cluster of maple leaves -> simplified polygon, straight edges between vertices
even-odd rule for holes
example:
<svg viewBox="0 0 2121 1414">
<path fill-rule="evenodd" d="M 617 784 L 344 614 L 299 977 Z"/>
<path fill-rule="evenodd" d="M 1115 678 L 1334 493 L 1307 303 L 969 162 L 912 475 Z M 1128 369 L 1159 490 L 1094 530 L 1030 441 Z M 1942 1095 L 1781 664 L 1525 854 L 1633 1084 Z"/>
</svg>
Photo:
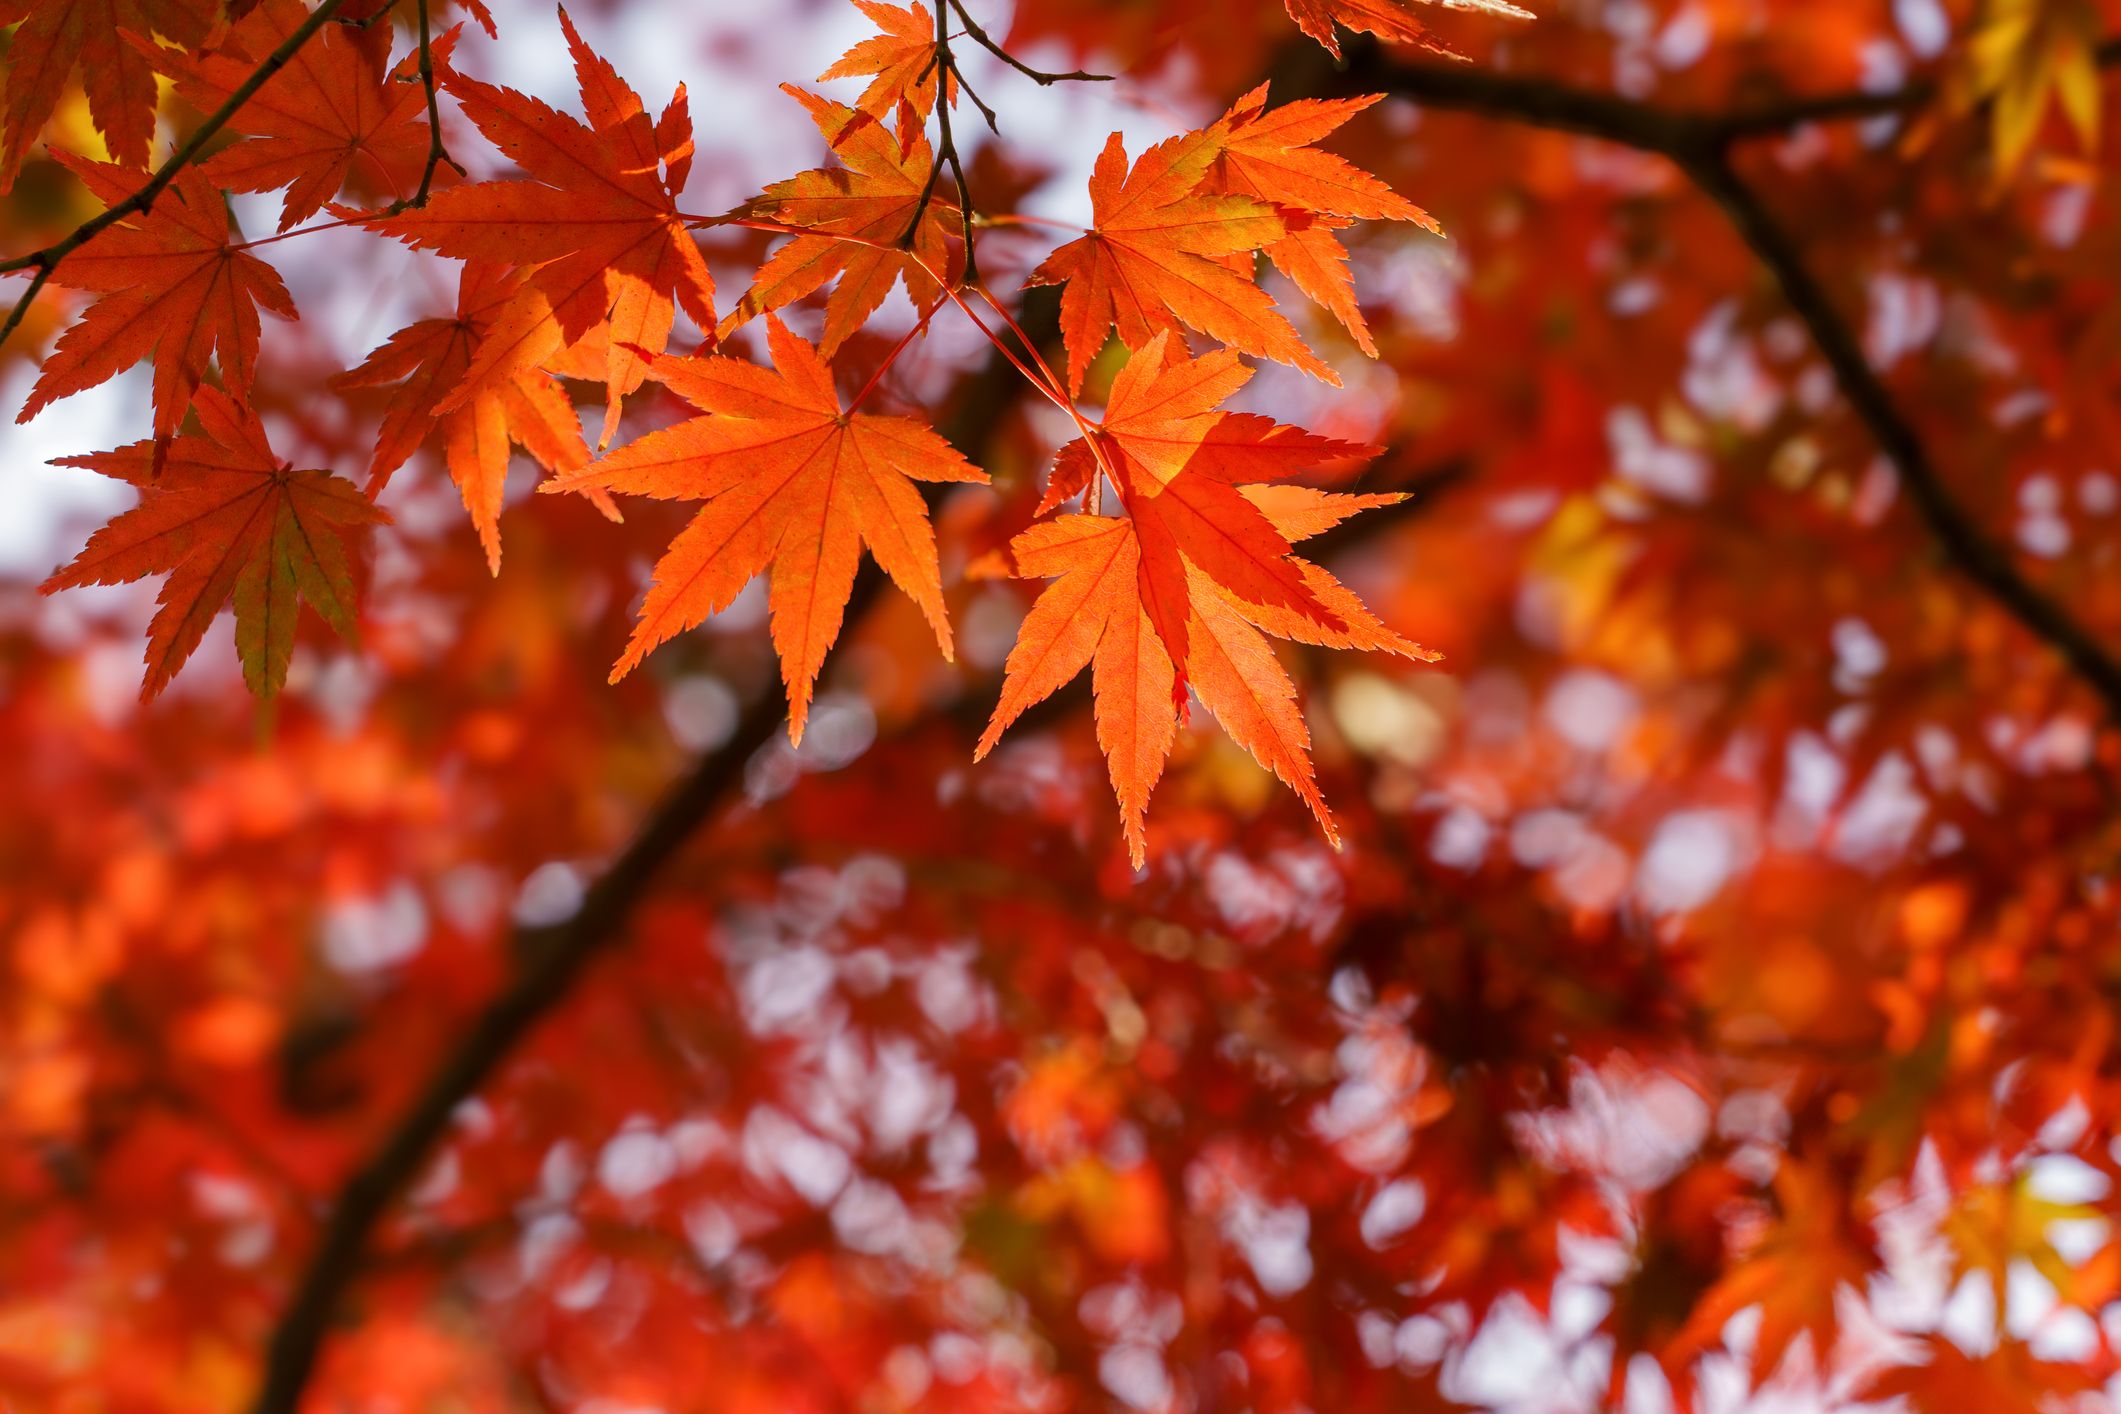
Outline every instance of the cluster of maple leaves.
<svg viewBox="0 0 2121 1414">
<path fill-rule="evenodd" d="M 951 304 L 1009 350 L 971 298 L 1017 335 L 1022 373 L 1072 418 L 1081 435 L 1057 454 L 1041 515 L 1082 497 L 1083 511 L 1026 529 L 996 570 L 1057 580 L 1025 623 L 984 749 L 1022 711 L 1092 665 L 1100 731 L 1136 865 L 1145 857 L 1144 812 L 1192 693 L 1335 832 L 1315 785 L 1297 692 L 1264 637 L 1433 657 L 1388 629 L 1293 543 L 1379 501 L 1288 485 L 1302 474 L 1373 451 L 1221 408 L 1249 376 L 1237 353 L 1278 360 L 1338 384 L 1256 279 L 1261 255 L 1375 355 L 1336 231 L 1364 218 L 1432 224 L 1419 208 L 1318 143 L 1374 99 L 1270 103 L 1263 84 L 1209 126 L 1157 144 L 1132 162 L 1114 133 L 1090 178 L 1090 227 L 1031 272 L 1029 285 L 1060 285 L 1065 381 L 971 272 L 976 212 L 938 188 L 945 158 L 924 132 L 937 104 L 957 101 L 947 30 L 925 6 L 858 2 L 880 29 L 825 74 L 874 76 L 854 108 L 787 85 L 815 121 L 834 163 L 773 184 L 734 214 L 705 218 L 679 209 L 696 146 L 683 85 L 657 117 L 560 12 L 585 117 L 462 74 L 452 63 L 461 25 L 387 68 L 387 29 L 324 31 L 240 102 L 238 88 L 312 18 L 299 0 L 267 0 L 221 31 L 178 26 L 164 49 L 140 25 L 74 38 L 87 65 L 110 43 L 161 67 L 202 111 L 232 103 L 233 144 L 177 172 L 166 195 L 59 260 L 50 283 L 96 295 L 47 358 L 21 420 L 144 359 L 154 364 L 152 439 L 78 464 L 129 480 L 144 499 L 98 534 L 46 589 L 167 574 L 147 645 L 146 696 L 163 688 L 231 602 L 247 681 L 267 698 L 285 681 L 298 602 L 351 638 L 356 621 L 351 554 L 364 528 L 388 520 L 372 499 L 421 444 L 434 437 L 498 574 L 502 496 L 512 446 L 616 518 L 615 494 L 707 502 L 659 563 L 614 681 L 766 573 L 793 741 L 800 741 L 823 660 L 839 634 L 863 546 L 928 618 L 945 658 L 953 652 L 934 535 L 918 482 L 982 482 L 984 475 L 919 419 L 862 410 L 884 367 L 844 406 L 831 359 L 901 282 L 926 323 Z M 221 191 L 284 192 L 279 236 L 319 213 L 463 262 L 456 312 L 396 333 L 338 384 L 395 388 L 362 492 L 342 477 L 277 464 L 248 405 L 264 314 L 297 317 L 273 267 L 231 229 Z M 430 187 L 443 140 L 415 76 L 434 81 L 520 176 Z M 130 165 L 54 155 L 110 206 L 148 182 L 133 133 L 141 96 L 131 82 L 97 102 L 98 122 Z M 742 225 L 788 236 L 724 317 L 695 230 Z M 1397 3 L 1291 7 L 1306 31 L 1334 46 L 1333 20 L 1403 40 L 1421 30 Z M 653 379 L 703 414 L 610 450 L 627 398 Z M 729 353 L 669 354 L 680 309 L 714 346 L 765 315 L 771 369 Z M 1131 355 L 1095 421 L 1076 407 L 1093 364 L 1114 334 Z M 560 377 L 602 382 L 606 409 L 592 458 Z M 830 285 L 821 340 L 806 344 L 775 315 Z M 47 98 L 14 84 L 7 149 L 17 157 Z M 338 203 L 358 171 L 361 189 L 398 194 L 381 212 Z M 1225 347 L 1194 357 L 1188 330 Z M 1101 513 L 1107 482 L 1125 514 Z M 55 35 L 50 68 L 69 67 Z"/>
</svg>

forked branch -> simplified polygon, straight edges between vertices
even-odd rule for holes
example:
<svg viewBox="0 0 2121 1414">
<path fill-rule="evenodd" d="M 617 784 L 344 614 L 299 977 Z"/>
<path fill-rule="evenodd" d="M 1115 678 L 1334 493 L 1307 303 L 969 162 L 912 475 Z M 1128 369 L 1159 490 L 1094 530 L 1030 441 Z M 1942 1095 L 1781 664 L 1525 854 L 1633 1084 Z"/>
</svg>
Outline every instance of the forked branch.
<svg viewBox="0 0 2121 1414">
<path fill-rule="evenodd" d="M 418 79 L 423 86 L 430 142 L 421 178 L 416 193 L 393 204 L 389 209 L 392 215 L 410 208 L 424 208 L 431 192 L 433 180 L 440 164 L 446 163 L 461 176 L 465 175 L 465 168 L 449 156 L 444 143 L 437 97 L 437 86 L 433 67 L 430 26 L 430 0 L 417 0 L 417 24 L 418 38 L 417 65 Z"/>
</svg>

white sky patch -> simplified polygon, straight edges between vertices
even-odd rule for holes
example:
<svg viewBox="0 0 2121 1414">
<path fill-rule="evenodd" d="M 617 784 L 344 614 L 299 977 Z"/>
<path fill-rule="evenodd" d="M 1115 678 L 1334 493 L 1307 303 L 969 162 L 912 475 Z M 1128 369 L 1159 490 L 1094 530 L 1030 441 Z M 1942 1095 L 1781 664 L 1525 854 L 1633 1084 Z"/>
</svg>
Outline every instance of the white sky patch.
<svg viewBox="0 0 2121 1414">
<path fill-rule="evenodd" d="M 1634 889 L 1643 906 L 1657 914 L 1683 913 L 1702 906 L 1715 896 L 1729 879 L 1749 863 L 1755 848 L 1751 823 L 1724 811 L 1690 810 L 1669 815 L 1656 829 L 1637 867 Z"/>
</svg>

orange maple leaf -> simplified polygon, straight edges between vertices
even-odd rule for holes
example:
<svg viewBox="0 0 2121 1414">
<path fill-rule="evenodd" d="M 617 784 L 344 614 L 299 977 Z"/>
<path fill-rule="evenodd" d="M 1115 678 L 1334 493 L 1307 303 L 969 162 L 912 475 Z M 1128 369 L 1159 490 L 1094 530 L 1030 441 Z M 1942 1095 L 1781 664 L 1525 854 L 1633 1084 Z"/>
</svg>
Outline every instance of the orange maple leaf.
<svg viewBox="0 0 2121 1414">
<path fill-rule="evenodd" d="M 1055 250 L 1031 275 L 1027 284 L 1063 284 L 1061 327 L 1069 359 L 1071 392 L 1079 392 L 1088 368 L 1113 328 L 1128 349 L 1139 349 L 1160 333 L 1190 327 L 1244 352 L 1289 363 L 1337 386 L 1338 376 L 1312 354 L 1266 293 L 1224 261 L 1281 241 L 1288 231 L 1271 206 L 1251 198 L 1200 190 L 1218 149 L 1205 133 L 1190 133 L 1155 145 L 1130 170 L 1122 139 L 1114 133 L 1097 160 L 1090 183 L 1094 225 L 1086 235 Z"/>
<path fill-rule="evenodd" d="M 413 194 L 430 148 L 423 93 L 406 61 L 394 77 L 383 70 L 381 58 L 359 33 L 329 24 L 238 109 L 230 127 L 248 136 L 212 156 L 203 169 L 214 184 L 236 191 L 261 192 L 287 187 L 278 229 L 285 231 L 317 211 L 350 181 L 398 199 Z M 227 102 L 273 50 L 310 17 L 301 0 L 268 0 L 234 27 L 223 49 L 198 57 L 141 43 L 148 56 L 172 75 L 183 98 L 207 113 Z M 460 26 L 435 37 L 430 49 L 436 69 L 446 72 Z"/>
<path fill-rule="evenodd" d="M 1943 1336 L 1931 1336 L 1921 1341 L 1930 1358 L 1922 1364 L 1893 1367 L 1881 1373 L 1859 1397 L 1868 1400 L 1904 1399 L 1911 1414 L 2037 1414 L 2057 1406 L 2058 1396 L 2080 1394 L 2099 1388 L 2099 1377 L 2086 1365 L 2039 1360 L 2023 1342 L 2004 1339 L 1986 1356 L 1972 1357 Z"/>
<path fill-rule="evenodd" d="M 460 185 L 433 194 L 425 208 L 370 219 L 372 229 L 454 258 L 535 267 L 523 288 L 494 321 L 459 386 L 442 399 L 442 412 L 469 404 L 486 384 L 512 380 L 608 319 L 607 410 L 600 442 L 608 443 L 618 424 L 622 397 L 642 385 L 649 359 L 666 347 L 677 305 L 705 330 L 714 326 L 712 276 L 676 205 L 693 153 L 692 125 L 682 84 L 659 120 L 651 122 L 640 99 L 605 60 L 588 50 L 563 9 L 560 15 L 575 67 L 587 124 L 524 95 L 449 72 L 444 81 L 475 125 L 530 177 Z"/>
<path fill-rule="evenodd" d="M 554 377 L 537 369 L 525 370 L 507 381 L 484 384 L 469 403 L 446 412 L 438 410 L 444 396 L 461 382 L 482 337 L 522 284 L 522 272 L 505 272 L 489 265 L 469 264 L 463 268 L 455 314 L 449 318 L 423 320 L 396 332 L 358 367 L 333 379 L 335 387 L 398 387 L 381 423 L 369 470 L 372 495 L 434 430 L 441 432 L 446 466 L 476 527 L 493 573 L 498 573 L 501 555 L 498 522 L 512 443 L 521 445 L 545 469 L 556 474 L 578 470 L 590 461 L 571 400 Z M 609 518 L 618 519 L 617 509 L 602 492 L 590 497 Z"/>
<path fill-rule="evenodd" d="M 1830 1356 L 1840 1326 L 1835 1307 L 1844 1288 L 1858 1294 L 1879 1263 L 1870 1227 L 1848 1211 L 1842 1184 L 1826 1159 L 1788 1156 L 1775 1176 L 1773 1190 L 1779 1212 L 1760 1243 L 1702 1298 L 1674 1340 L 1670 1358 L 1678 1361 L 1716 1344 L 1729 1318 L 1757 1304 L 1762 1313 L 1751 1362 L 1756 1387 L 1771 1376 L 1799 1335 L 1810 1335 L 1813 1358 L 1823 1366 Z"/>
<path fill-rule="evenodd" d="M 854 106 L 880 120 L 896 112 L 902 149 L 907 152 L 920 123 L 934 110 L 937 92 L 935 16 L 918 0 L 905 7 L 874 0 L 851 0 L 883 32 L 858 43 L 819 76 L 819 82 L 866 75 L 873 76 Z M 954 107 L 957 88 L 954 75 L 949 77 L 951 101 Z"/>
<path fill-rule="evenodd" d="M 655 378 L 707 414 L 646 435 L 579 471 L 547 482 L 541 491 L 601 489 L 612 493 L 708 502 L 659 561 L 629 644 L 610 675 L 616 682 L 661 643 L 726 607 L 753 576 L 770 569 L 771 630 L 790 699 L 790 738 L 799 744 L 822 660 L 837 637 L 864 543 L 893 581 L 921 607 L 946 658 L 953 654 L 932 527 L 915 481 L 984 482 L 987 477 L 930 428 L 909 418 L 843 412 L 827 361 L 770 315 L 767 322 L 773 371 L 727 356 L 655 359 Z"/>
<path fill-rule="evenodd" d="M 1145 810 L 1171 748 L 1181 714 L 1173 698 L 1178 676 L 1147 609 L 1141 587 L 1142 546 L 1133 521 L 1116 517 L 1069 515 L 1032 526 L 1012 541 L 1011 552 L 1021 576 L 1053 578 L 1021 625 L 994 714 L 974 753 L 984 759 L 1018 716 L 1091 666 L 1098 742 L 1107 759 L 1131 860 L 1138 869 L 1146 858 Z M 1295 686 L 1262 631 L 1328 646 L 1373 648 L 1428 662 L 1437 656 L 1381 625 L 1349 590 L 1319 566 L 1298 560 L 1313 591 L 1350 620 L 1341 631 L 1245 603 L 1189 567 L 1191 686 L 1232 739 L 1303 798 L 1333 844 L 1339 836 L 1315 782 Z M 1344 497 L 1308 490 L 1299 495 L 1264 498 L 1285 531 L 1301 539 L 1365 507 L 1401 497 Z"/>
<path fill-rule="evenodd" d="M 1275 206 L 1286 228 L 1287 236 L 1264 247 L 1265 256 L 1306 295 L 1335 316 L 1369 357 L 1378 352 L 1357 305 L 1347 253 L 1332 232 L 1360 218 L 1410 221 L 1440 235 L 1440 227 L 1420 208 L 1399 195 L 1381 180 L 1333 153 L 1317 150 L 1314 144 L 1381 99 L 1379 94 L 1341 100 L 1301 100 L 1267 110 L 1268 85 L 1262 84 L 1239 99 L 1206 133 L 1216 150 L 1207 183 L 1214 190 L 1250 197 Z"/>
<path fill-rule="evenodd" d="M 71 74 L 79 69 L 93 120 L 112 156 L 125 166 L 145 166 L 155 131 L 156 79 L 150 60 L 120 38 L 126 31 L 145 37 L 157 33 L 188 47 L 202 43 L 221 16 L 218 0 L 105 0 L 101 3 L 33 3 L 29 0 L 0 0 L 0 29 L 17 25 L 8 47 L 5 95 L 0 100 L 0 195 L 10 189 L 24 157 L 55 110 Z"/>
<path fill-rule="evenodd" d="M 2008 180 L 2022 163 L 2045 121 L 2051 102 L 2060 107 L 2085 154 L 2096 153 L 2100 136 L 2101 81 L 2099 52 L 2104 31 L 2101 7 L 2093 0 L 1986 0 L 1973 21 L 1958 68 L 1946 90 L 1953 106 L 1966 111 L 1989 103 L 1992 152 L 1999 180 Z"/>
<path fill-rule="evenodd" d="M 293 469 L 274 455 L 255 413 L 213 388 L 202 388 L 195 404 L 200 431 L 176 437 L 158 471 L 158 447 L 149 440 L 107 452 L 64 458 L 54 464 L 92 469 L 140 488 L 141 502 L 93 534 L 77 557 L 42 584 L 43 593 L 91 584 L 116 584 L 167 573 L 148 632 L 142 700 L 159 694 L 198 645 L 215 615 L 233 599 L 236 644 L 247 684 L 261 698 L 278 694 L 292 654 L 298 600 L 307 602 L 346 640 L 355 638 L 355 592 L 351 564 L 356 532 L 390 518 L 348 481 L 323 471 Z"/>
<path fill-rule="evenodd" d="M 1386 43 L 1408 43 L 1455 58 L 1457 53 L 1433 37 L 1408 7 L 1408 0 L 1284 0 L 1286 11 L 1304 33 L 1319 42 L 1337 59 L 1343 55 L 1335 26 L 1354 32 L 1373 34 Z M 1477 11 L 1507 18 L 1530 19 L 1531 13 L 1505 0 L 1428 0 L 1448 8 Z"/>
<path fill-rule="evenodd" d="M 1168 360 L 1165 334 L 1121 371 L 1101 435 L 1131 519 L 1070 515 L 1028 528 L 1010 547 L 1020 576 L 1055 578 L 1027 615 L 1008 660 L 1001 698 L 974 755 L 984 757 L 1023 712 L 1091 665 L 1099 741 L 1108 761 L 1131 857 L 1138 868 L 1146 856 L 1145 809 L 1170 749 L 1188 685 L 1236 742 L 1304 798 L 1334 842 L 1338 836 L 1316 787 L 1295 686 L 1262 633 L 1321 646 L 1384 651 L 1426 662 L 1438 657 L 1388 628 L 1324 568 L 1291 554 L 1290 543 L 1321 533 L 1363 509 L 1397 503 L 1401 495 L 1348 496 L 1300 486 L 1232 484 L 1282 476 L 1368 451 L 1249 415 L 1209 411 L 1249 375 L 1228 350 L 1194 360 Z M 1064 448 L 1061 466 L 1095 468 L 1086 444 Z M 1169 644 L 1185 645 L 1183 679 Z"/>
<path fill-rule="evenodd" d="M 1189 565 L 1246 603 L 1294 611 L 1329 632 L 1346 629 L 1345 620 L 1318 598 L 1286 538 L 1256 504 L 1240 494 L 1236 483 L 1284 478 L 1331 460 L 1367 455 L 1370 450 L 1273 423 L 1268 418 L 1216 410 L 1248 381 L 1252 372 L 1228 349 L 1188 359 L 1170 332 L 1157 334 L 1116 376 L 1096 440 L 1141 542 L 1140 595 L 1145 609 L 1179 673 L 1173 692 L 1182 700 L 1190 664 L 1189 627 L 1195 609 Z M 1081 439 L 1062 448 L 1047 494 L 1049 502 L 1087 482 L 1096 457 Z"/>
<path fill-rule="evenodd" d="M 819 234 L 797 236 L 778 249 L 758 272 L 751 287 L 715 332 L 722 339 L 757 315 L 785 307 L 838 278 L 828 302 L 820 349 L 827 359 L 868 319 L 902 277 L 913 300 L 925 308 L 943 297 L 927 270 L 953 280 L 961 262 L 946 237 L 958 228 L 957 208 L 930 188 L 931 151 L 925 137 L 916 131 L 907 145 L 892 137 L 875 117 L 785 84 L 782 90 L 803 103 L 843 166 L 811 170 L 770 186 L 744 209 L 750 213 Z M 897 248 L 912 227 L 917 210 L 922 215 L 909 250 Z"/>
<path fill-rule="evenodd" d="M 259 308 L 292 320 L 297 315 L 290 295 L 272 267 L 232 243 L 224 196 L 201 174 L 185 169 L 148 213 L 129 216 L 59 262 L 50 283 L 100 296 L 58 340 L 16 421 L 25 422 L 51 402 L 101 383 L 146 357 L 153 360 L 153 432 L 158 444 L 175 434 L 216 352 L 224 385 L 240 400 L 249 396 L 259 344 Z M 56 151 L 53 155 L 105 202 L 113 205 L 130 197 L 148 178 L 141 172 Z"/>
</svg>

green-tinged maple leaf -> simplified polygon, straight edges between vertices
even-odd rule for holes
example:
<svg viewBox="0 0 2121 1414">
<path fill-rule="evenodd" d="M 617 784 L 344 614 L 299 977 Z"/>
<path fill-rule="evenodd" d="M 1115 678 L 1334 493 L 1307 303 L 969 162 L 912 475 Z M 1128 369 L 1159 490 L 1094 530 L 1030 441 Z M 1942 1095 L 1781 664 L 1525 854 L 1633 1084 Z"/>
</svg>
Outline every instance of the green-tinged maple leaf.
<svg viewBox="0 0 2121 1414">
<path fill-rule="evenodd" d="M 323 471 L 295 470 L 275 457 L 255 414 L 216 389 L 200 389 L 195 405 L 200 431 L 175 438 L 159 471 L 152 441 L 59 461 L 123 480 L 141 490 L 141 503 L 93 534 L 78 556 L 41 585 L 44 593 L 91 584 L 117 584 L 166 573 L 148 633 L 142 698 L 151 699 L 163 689 L 198 645 L 215 615 L 233 600 L 236 644 L 247 684 L 261 698 L 276 695 L 284 681 L 293 646 L 298 601 L 306 602 L 349 642 L 356 634 L 356 602 L 351 560 L 359 533 L 390 518 L 349 482 Z"/>
<path fill-rule="evenodd" d="M 791 739 L 799 743 L 822 660 L 838 635 L 863 544 L 897 585 L 920 605 L 946 658 L 953 653 L 933 532 L 915 481 L 984 482 L 986 477 L 930 428 L 912 419 L 843 411 L 828 363 L 808 344 L 768 317 L 772 371 L 733 357 L 658 358 L 653 376 L 706 414 L 641 437 L 577 472 L 547 482 L 541 490 L 586 490 L 708 502 L 658 563 L 632 638 L 611 674 L 613 682 L 632 670 L 654 647 L 726 607 L 755 574 L 769 570 L 771 628 L 789 698 Z"/>
<path fill-rule="evenodd" d="M 903 152 L 910 152 L 912 136 L 934 108 L 938 81 L 934 14 L 918 0 L 904 7 L 874 0 L 852 0 L 853 4 L 881 30 L 879 34 L 856 44 L 818 77 L 820 82 L 849 77 L 873 76 L 854 106 L 880 120 L 896 113 Z M 958 92 L 954 76 L 948 76 L 953 106 Z"/>
<path fill-rule="evenodd" d="M 1288 13 L 1302 31 L 1329 50 L 1336 59 L 1343 57 L 1336 26 L 1353 32 L 1373 34 L 1386 43 L 1411 44 L 1456 58 L 1454 52 L 1433 37 L 1411 9 L 1413 0 L 1283 0 Z M 1529 19 L 1532 13 L 1504 0 L 1422 0 L 1448 8 L 1479 12 L 1505 18 Z"/>
<path fill-rule="evenodd" d="M 260 192 L 286 187 L 279 227 L 284 232 L 319 210 L 350 181 L 392 199 L 411 197 L 418 184 L 429 148 L 424 93 L 407 65 L 387 74 L 361 34 L 328 24 L 237 110 L 230 127 L 246 137 L 215 154 L 202 169 L 213 183 L 233 191 Z M 149 58 L 174 77 L 180 95 L 204 112 L 220 108 L 283 40 L 306 22 L 310 12 L 299 0 L 267 0 L 236 25 L 220 50 L 202 56 L 145 45 Z M 446 73 L 457 30 L 436 36 L 431 47 L 434 67 Z"/>
<path fill-rule="evenodd" d="M 2096 151 L 2100 132 L 2101 78 L 2097 52 L 2104 33 L 2100 6 L 2090 0 L 1985 0 L 1967 43 L 1962 76 L 1964 102 L 1990 104 L 1992 150 L 1999 174 L 2008 178 L 2024 160 L 2053 101 L 2058 102 L 2086 151 Z"/>
<path fill-rule="evenodd" d="M 1113 134 L 1097 160 L 1090 183 L 1094 224 L 1088 234 L 1057 249 L 1032 273 L 1029 284 L 1062 284 L 1061 327 L 1068 355 L 1070 391 L 1079 392 L 1088 368 L 1114 328 L 1125 347 L 1138 350 L 1162 332 L 1193 328 L 1241 351 L 1289 363 L 1337 386 L 1339 377 L 1313 355 L 1262 289 L 1224 262 L 1284 239 L 1287 226 L 1268 204 L 1246 197 L 1201 191 L 1217 149 L 1204 133 L 1191 133 L 1155 145 L 1130 169 L 1121 137 Z"/>
<path fill-rule="evenodd" d="M 225 199 L 203 175 L 187 168 L 147 213 L 128 216 L 61 261 L 50 283 L 99 296 L 57 342 L 16 421 L 27 421 L 49 403 L 106 381 L 143 359 L 153 359 L 153 431 L 158 442 L 173 436 L 216 356 L 224 384 L 239 400 L 248 396 L 259 350 L 259 308 L 292 320 L 297 311 L 273 267 L 232 243 Z M 60 161 L 108 205 L 126 200 L 148 180 L 143 172 L 56 152 Z"/>
<path fill-rule="evenodd" d="M 440 432 L 446 465 L 477 530 L 492 572 L 498 573 L 501 551 L 498 523 L 512 444 L 520 445 L 549 473 L 575 472 L 587 464 L 590 456 L 573 406 L 557 379 L 534 368 L 505 381 L 484 383 L 470 402 L 446 412 L 439 409 L 447 392 L 459 385 L 484 334 L 518 291 L 524 274 L 472 263 L 463 268 L 455 314 L 451 318 L 422 320 L 394 334 L 359 366 L 333 380 L 338 387 L 394 387 L 368 470 L 372 495 L 432 432 Z M 591 492 L 591 499 L 612 519 L 618 511 L 602 492 Z"/>
<path fill-rule="evenodd" d="M 575 68 L 587 124 L 524 95 L 450 72 L 444 81 L 478 129 L 529 175 L 527 179 L 470 183 L 435 192 L 424 208 L 371 219 L 372 228 L 416 246 L 468 261 L 535 267 L 522 288 L 493 321 L 460 385 L 442 398 L 442 412 L 470 404 L 485 387 L 515 379 L 608 320 L 607 411 L 600 440 L 607 443 L 617 428 L 623 396 L 640 387 L 650 358 L 666 347 L 678 305 L 703 329 L 714 328 L 712 276 L 676 205 L 693 153 L 692 123 L 682 85 L 659 120 L 651 121 L 639 97 L 581 38 L 563 9 L 561 19 Z"/>
<path fill-rule="evenodd" d="M 2050 1228 L 2061 1222 L 2099 1219 L 2101 1215 L 2093 1205 L 2045 1199 L 2032 1190 L 2030 1172 L 2006 1182 L 1976 1185 L 1958 1195 L 1939 1227 L 1951 1255 L 1953 1282 L 1978 1271 L 1989 1282 L 1999 1327 L 2006 1316 L 2009 1269 L 2014 1262 L 2025 1262 L 2047 1280 L 2065 1301 L 2077 1283 L 2076 1272 L 2049 1241 Z M 2111 1294 L 2102 1290 L 2094 1294 L 2095 1302 Z"/>
<path fill-rule="evenodd" d="M 963 260 L 947 238 L 960 226 L 956 207 L 930 188 L 931 150 L 918 131 L 902 146 L 874 116 L 786 85 L 783 90 L 804 104 L 842 166 L 811 170 L 770 186 L 746 208 L 749 213 L 819 234 L 796 236 L 773 253 L 716 333 L 722 339 L 755 316 L 785 307 L 837 279 L 828 303 L 820 350 L 827 359 L 870 317 L 901 278 L 915 302 L 927 306 L 944 297 L 927 270 L 954 280 Z M 896 248 L 912 229 L 911 251 Z M 926 210 L 920 209 L 924 192 L 930 194 Z M 921 212 L 919 228 L 913 231 L 915 212 Z"/>
<path fill-rule="evenodd" d="M 6 51 L 4 97 L 0 97 L 0 195 L 10 190 L 24 157 L 59 104 L 69 77 L 79 70 L 92 117 L 114 159 L 125 167 L 145 166 L 154 132 L 157 94 L 154 65 L 122 37 L 160 35 L 186 47 L 202 43 L 219 18 L 219 0 L 0 0 L 0 27 L 17 26 Z"/>
</svg>

